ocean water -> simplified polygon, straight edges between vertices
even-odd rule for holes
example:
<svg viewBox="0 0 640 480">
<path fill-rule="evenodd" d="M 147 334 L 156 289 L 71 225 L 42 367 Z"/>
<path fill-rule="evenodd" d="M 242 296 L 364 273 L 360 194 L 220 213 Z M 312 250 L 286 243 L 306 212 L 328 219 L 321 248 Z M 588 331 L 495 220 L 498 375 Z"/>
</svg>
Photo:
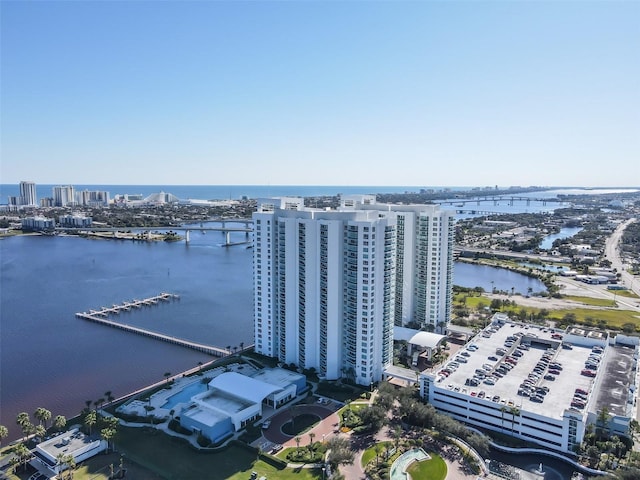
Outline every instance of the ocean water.
<svg viewBox="0 0 640 480">
<path fill-rule="evenodd" d="M 249 198 L 260 198 L 278 196 L 299 196 L 303 197 L 316 196 L 331 196 L 339 194 L 365 194 L 418 192 L 422 188 L 441 190 L 445 187 L 389 186 L 299 186 L 277 185 L 119 185 L 84 185 L 74 184 L 76 192 L 86 190 L 109 191 L 111 199 L 119 194 L 140 194 L 144 197 L 159 192 L 170 193 L 181 199 L 217 200 Z M 0 203 L 7 203 L 7 196 L 19 196 L 19 184 L 0 184 Z M 36 189 L 38 199 L 52 196 L 52 188 L 57 185 L 37 184 Z M 467 190 L 471 187 L 450 187 L 452 191 Z"/>
</svg>

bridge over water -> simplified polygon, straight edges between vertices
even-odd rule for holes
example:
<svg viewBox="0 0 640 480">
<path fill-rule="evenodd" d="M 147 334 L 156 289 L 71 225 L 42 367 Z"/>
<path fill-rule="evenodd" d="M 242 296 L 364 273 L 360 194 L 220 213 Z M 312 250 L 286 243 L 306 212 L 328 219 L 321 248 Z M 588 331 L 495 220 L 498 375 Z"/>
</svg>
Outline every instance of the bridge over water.
<svg viewBox="0 0 640 480">
<path fill-rule="evenodd" d="M 149 235 L 151 231 L 166 230 L 176 232 L 184 232 L 185 243 L 190 243 L 190 234 L 192 231 L 207 232 L 221 232 L 225 234 L 225 241 L 224 246 L 230 246 L 250 243 L 250 234 L 254 229 L 248 225 L 252 222 L 249 220 L 242 220 L 240 221 L 233 221 L 233 223 L 244 223 L 246 227 L 232 226 L 226 226 L 224 221 L 220 227 L 208 227 L 192 225 L 173 227 L 77 227 L 55 227 L 55 232 L 62 232 L 79 234 L 97 232 L 112 232 L 115 237 L 118 232 L 128 231 L 131 232 L 143 232 Z M 231 242 L 231 233 L 245 233 L 245 240 L 240 242 Z"/>
<path fill-rule="evenodd" d="M 536 198 L 521 196 L 510 196 L 506 195 L 500 196 L 492 196 L 486 195 L 471 198 L 469 197 L 441 200 L 435 200 L 432 202 L 442 205 L 453 205 L 463 207 L 473 203 L 479 206 L 483 203 L 489 202 L 496 206 L 500 204 L 500 202 L 507 202 L 508 206 L 513 206 L 516 201 L 525 202 L 528 207 L 532 203 L 539 203 L 545 206 L 549 203 L 561 203 L 565 201 L 555 197 L 543 198 Z"/>
</svg>

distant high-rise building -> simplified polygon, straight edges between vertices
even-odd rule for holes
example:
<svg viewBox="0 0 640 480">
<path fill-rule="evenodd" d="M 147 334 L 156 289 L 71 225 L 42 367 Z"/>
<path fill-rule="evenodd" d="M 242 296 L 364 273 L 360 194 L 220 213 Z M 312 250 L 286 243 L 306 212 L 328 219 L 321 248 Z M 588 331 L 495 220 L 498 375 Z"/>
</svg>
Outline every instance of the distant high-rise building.
<svg viewBox="0 0 640 480">
<path fill-rule="evenodd" d="M 29 181 L 21 181 L 19 185 L 20 193 L 19 201 L 21 205 L 26 206 L 37 206 L 36 183 Z"/>
<path fill-rule="evenodd" d="M 77 204 L 84 206 L 107 206 L 109 203 L 109 192 L 105 191 L 92 191 L 84 190 L 77 193 Z"/>
<path fill-rule="evenodd" d="M 53 192 L 53 202 L 54 206 L 58 207 L 62 207 L 71 206 L 75 205 L 75 188 L 72 186 L 56 186 L 52 188 Z"/>
<path fill-rule="evenodd" d="M 321 377 L 329 379 L 349 377 L 363 386 L 381 380 L 384 369 L 393 363 L 393 324 L 402 325 L 414 322 L 430 330 L 444 332 L 450 315 L 454 215 L 435 206 L 404 206 L 376 204 L 374 196 L 352 196 L 343 198 L 338 210 L 306 209 L 301 198 L 260 199 L 254 216 L 254 285 L 255 351 L 304 368 L 314 368 Z"/>
</svg>

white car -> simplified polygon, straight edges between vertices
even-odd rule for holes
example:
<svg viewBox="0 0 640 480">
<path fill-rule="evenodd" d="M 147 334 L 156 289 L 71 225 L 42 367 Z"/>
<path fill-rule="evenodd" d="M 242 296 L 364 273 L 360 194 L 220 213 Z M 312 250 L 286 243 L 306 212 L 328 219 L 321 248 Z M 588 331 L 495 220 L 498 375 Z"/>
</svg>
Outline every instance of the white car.
<svg viewBox="0 0 640 480">
<path fill-rule="evenodd" d="M 262 429 L 268 429 L 271 423 L 271 420 L 267 420 L 262 423 Z"/>
</svg>

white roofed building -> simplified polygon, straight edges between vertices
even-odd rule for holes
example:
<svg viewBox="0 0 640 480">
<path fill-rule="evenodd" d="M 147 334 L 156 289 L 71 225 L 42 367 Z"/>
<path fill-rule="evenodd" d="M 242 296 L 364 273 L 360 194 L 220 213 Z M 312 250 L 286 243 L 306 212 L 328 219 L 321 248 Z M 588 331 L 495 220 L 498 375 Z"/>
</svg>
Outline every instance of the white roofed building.
<svg viewBox="0 0 640 480">
<path fill-rule="evenodd" d="M 77 427 L 58 435 L 37 445 L 33 451 L 34 456 L 31 462 L 36 469 L 40 470 L 44 467 L 50 472 L 56 475 L 66 468 L 66 464 L 60 462 L 58 457 L 69 455 L 73 457 L 75 462 L 79 463 L 107 449 L 107 442 L 99 438 L 87 436 L 81 432 Z"/>
<path fill-rule="evenodd" d="M 203 435 L 214 442 L 219 442 L 263 416 L 263 408 L 268 407 L 277 409 L 303 392 L 306 387 L 306 379 L 303 375 L 280 369 L 264 369 L 252 377 L 233 372 L 222 373 L 209 382 L 207 391 L 194 396 L 180 413 L 180 423 L 183 427 Z"/>
</svg>

